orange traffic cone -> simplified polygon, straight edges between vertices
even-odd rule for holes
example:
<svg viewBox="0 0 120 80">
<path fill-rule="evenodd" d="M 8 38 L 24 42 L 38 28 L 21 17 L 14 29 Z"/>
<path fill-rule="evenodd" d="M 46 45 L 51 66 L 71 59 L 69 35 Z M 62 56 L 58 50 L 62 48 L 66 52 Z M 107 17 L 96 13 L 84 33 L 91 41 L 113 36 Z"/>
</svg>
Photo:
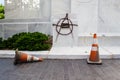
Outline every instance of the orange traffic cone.
<svg viewBox="0 0 120 80">
<path fill-rule="evenodd" d="M 14 65 L 15 65 L 19 63 L 34 62 L 39 62 L 43 61 L 43 58 L 38 58 L 27 54 L 22 52 L 19 52 L 17 48 L 15 52 L 15 56 Z"/>
<path fill-rule="evenodd" d="M 97 42 L 97 35 L 95 33 L 93 37 L 93 42 L 91 52 L 89 58 L 87 59 L 87 63 L 90 64 L 102 64 L 102 60 L 100 60 L 99 55 L 99 48 Z"/>
</svg>

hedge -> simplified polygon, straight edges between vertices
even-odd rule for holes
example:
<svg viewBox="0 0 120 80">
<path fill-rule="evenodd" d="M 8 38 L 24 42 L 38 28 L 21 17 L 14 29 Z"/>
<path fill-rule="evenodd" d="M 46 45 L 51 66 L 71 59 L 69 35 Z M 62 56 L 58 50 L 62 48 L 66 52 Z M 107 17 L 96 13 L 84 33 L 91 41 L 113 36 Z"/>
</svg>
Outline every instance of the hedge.
<svg viewBox="0 0 120 80">
<path fill-rule="evenodd" d="M 42 33 L 37 32 L 31 33 L 21 32 L 23 33 L 20 33 L 16 34 L 11 37 L 10 37 L 6 40 L 2 40 L 2 38 L 0 38 L 0 49 L 14 49 L 18 48 L 20 50 L 28 50 L 32 51 L 43 50 L 49 50 L 51 46 L 52 45 L 48 42 L 50 38 L 49 37 L 49 36 Z"/>
</svg>

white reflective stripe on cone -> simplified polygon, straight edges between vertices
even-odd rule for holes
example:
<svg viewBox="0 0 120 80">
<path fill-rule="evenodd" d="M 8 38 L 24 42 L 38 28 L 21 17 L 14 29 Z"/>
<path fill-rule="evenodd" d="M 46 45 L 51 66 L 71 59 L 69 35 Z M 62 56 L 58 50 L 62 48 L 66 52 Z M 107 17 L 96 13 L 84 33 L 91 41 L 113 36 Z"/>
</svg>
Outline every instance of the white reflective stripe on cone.
<svg viewBox="0 0 120 80">
<path fill-rule="evenodd" d="M 33 57 L 34 62 L 35 61 L 38 61 L 40 59 L 36 57 Z"/>
<path fill-rule="evenodd" d="M 32 60 L 32 56 L 28 55 L 27 57 L 27 61 L 31 61 Z"/>
<path fill-rule="evenodd" d="M 93 51 L 97 51 L 98 50 L 97 47 L 92 47 L 91 51 L 92 50 Z"/>
<path fill-rule="evenodd" d="M 97 39 L 94 39 L 93 42 L 93 44 L 97 44 L 98 43 Z"/>
</svg>

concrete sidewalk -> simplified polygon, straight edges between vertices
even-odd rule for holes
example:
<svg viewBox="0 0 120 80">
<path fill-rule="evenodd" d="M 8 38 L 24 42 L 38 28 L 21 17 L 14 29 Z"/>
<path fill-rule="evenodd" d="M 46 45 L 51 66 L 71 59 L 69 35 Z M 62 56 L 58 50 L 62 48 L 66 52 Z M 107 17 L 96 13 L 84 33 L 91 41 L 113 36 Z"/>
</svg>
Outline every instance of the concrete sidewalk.
<svg viewBox="0 0 120 80">
<path fill-rule="evenodd" d="M 20 51 L 31 55 L 33 55 L 39 57 L 41 57 L 51 59 L 85 59 L 89 56 L 91 49 L 91 47 L 52 47 L 50 51 Z M 120 47 L 99 47 L 99 50 L 100 58 L 105 59 L 113 59 L 120 58 Z M 14 58 L 15 52 L 14 50 L 0 50 L 0 58 Z"/>
<path fill-rule="evenodd" d="M 91 47 L 73 47 L 75 48 L 69 47 L 56 47 L 58 48 L 54 47 L 53 47 L 50 52 L 48 58 L 53 59 L 84 59 L 88 58 L 89 54 L 90 56 Z M 120 47 L 99 47 L 99 50 L 100 58 L 105 59 L 113 59 L 120 58 Z"/>
</svg>

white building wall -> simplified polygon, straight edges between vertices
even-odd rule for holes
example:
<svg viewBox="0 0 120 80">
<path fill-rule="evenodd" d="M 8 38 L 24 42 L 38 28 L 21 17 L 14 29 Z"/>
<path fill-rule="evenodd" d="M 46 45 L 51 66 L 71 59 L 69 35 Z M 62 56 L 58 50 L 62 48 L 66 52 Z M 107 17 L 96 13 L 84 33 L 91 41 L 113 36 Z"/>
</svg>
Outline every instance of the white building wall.
<svg viewBox="0 0 120 80">
<path fill-rule="evenodd" d="M 120 0 L 99 0 L 99 4 L 98 7 L 99 5 L 98 12 L 99 16 L 98 14 L 99 23 L 98 27 L 97 32 L 102 33 L 120 33 L 120 26 L 119 28 L 120 24 Z"/>
<path fill-rule="evenodd" d="M 31 0 L 5 0 L 5 12 L 6 19 L 42 19 L 42 20 L 47 22 L 51 20 L 51 18 L 55 16 L 60 14 L 64 14 L 65 15 L 67 13 L 71 14 L 75 14 L 75 17 L 76 15 L 78 19 L 79 31 L 81 33 L 92 33 L 96 32 L 101 33 L 119 33 L 120 31 L 119 27 L 120 23 L 119 24 L 120 18 L 120 0 Z"/>
<path fill-rule="evenodd" d="M 59 15 L 59 14 L 63 14 L 70 13 L 70 0 L 52 0 L 52 16 Z"/>
<path fill-rule="evenodd" d="M 78 34 L 83 34 L 81 35 L 80 36 L 80 41 L 81 39 L 80 45 L 85 45 L 85 41 L 87 45 L 90 43 L 91 43 L 88 37 L 88 36 L 91 37 L 90 33 L 95 33 L 93 32 L 100 33 L 101 38 L 99 39 L 102 44 L 104 45 L 108 45 L 111 43 L 112 46 L 114 43 L 112 40 L 113 40 L 113 36 L 116 42 L 120 40 L 119 38 L 120 34 L 120 22 L 119 24 L 120 18 L 120 0 L 31 0 L 5 0 L 5 11 L 6 19 L 4 20 L 0 20 L 0 36 L 4 36 L 2 37 L 7 38 L 10 36 L 11 36 L 17 32 L 26 31 L 34 32 L 36 31 L 45 33 L 50 34 L 52 34 L 52 28 L 54 27 L 51 27 L 52 21 L 55 16 L 58 16 L 62 14 L 63 16 L 63 18 L 66 13 L 72 14 L 74 19 L 74 14 L 76 17 L 76 19 L 79 26 L 79 29 Z M 20 27 L 18 26 L 23 27 L 24 30 L 20 29 L 17 27 Z M 18 25 L 22 22 L 24 25 Z M 84 33 L 87 33 L 87 35 L 84 35 Z M 116 44 L 120 45 L 120 43 L 116 43 Z M 109 43 L 108 44 L 106 43 L 105 42 L 105 41 Z M 37 5 L 33 5 L 33 3 L 35 4 Z M 48 22 L 44 24 L 44 22 Z M 7 24 L 11 24 L 10 26 Z M 15 28 L 17 28 L 19 29 L 13 29 Z M 17 24 L 18 22 L 19 24 Z M 16 23 L 17 25 L 15 25 Z M 26 1 L 28 2 L 25 2 Z"/>
<path fill-rule="evenodd" d="M 40 18 L 44 19 L 49 20 L 50 16 L 50 12 L 51 8 L 50 4 L 51 2 L 50 1 L 52 0 L 5 0 L 5 18 L 8 19 L 40 19 Z"/>
<path fill-rule="evenodd" d="M 77 14 L 78 19 L 79 31 L 81 33 L 92 33 L 97 32 L 98 18 L 98 10 L 97 12 L 98 6 L 98 0 L 72 0 L 72 8 L 71 12 Z"/>
</svg>

